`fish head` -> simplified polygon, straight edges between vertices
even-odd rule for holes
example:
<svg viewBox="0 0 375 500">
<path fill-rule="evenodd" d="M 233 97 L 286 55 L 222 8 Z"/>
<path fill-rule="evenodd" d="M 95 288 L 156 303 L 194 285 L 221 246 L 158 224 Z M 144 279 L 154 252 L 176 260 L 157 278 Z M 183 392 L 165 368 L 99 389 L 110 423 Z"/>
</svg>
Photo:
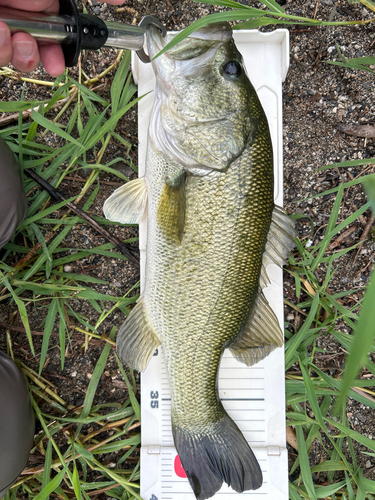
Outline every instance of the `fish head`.
<svg viewBox="0 0 375 500">
<path fill-rule="evenodd" d="M 228 23 L 215 23 L 197 31 L 174 47 L 152 61 L 156 82 L 154 109 L 150 125 L 149 135 L 154 147 L 181 165 L 188 171 L 196 175 L 206 175 L 214 171 L 223 173 L 251 142 L 254 132 L 258 126 L 259 117 L 251 113 L 251 99 L 255 92 L 246 74 L 241 54 L 236 47 L 232 37 L 232 31 Z M 151 58 L 155 57 L 175 35 L 168 34 L 165 40 L 154 26 L 150 26 L 147 32 L 147 40 L 148 50 Z"/>
</svg>

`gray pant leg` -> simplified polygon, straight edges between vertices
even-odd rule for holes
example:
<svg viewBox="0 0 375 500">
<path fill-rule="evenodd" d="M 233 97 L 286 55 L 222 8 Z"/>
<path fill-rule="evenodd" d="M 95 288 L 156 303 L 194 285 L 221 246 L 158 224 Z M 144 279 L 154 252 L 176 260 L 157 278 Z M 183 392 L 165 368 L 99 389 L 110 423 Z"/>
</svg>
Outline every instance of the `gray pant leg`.
<svg viewBox="0 0 375 500">
<path fill-rule="evenodd" d="M 21 223 L 25 216 L 27 211 L 27 200 L 23 188 L 18 164 L 12 152 L 3 139 L 0 138 L 0 248 L 2 248 L 10 239 L 16 227 Z"/>
<path fill-rule="evenodd" d="M 35 423 L 34 417 L 29 397 L 26 381 L 23 373 L 19 370 L 10 357 L 0 351 L 0 498 L 2 498 L 22 471 L 26 465 L 33 442 Z"/>
</svg>

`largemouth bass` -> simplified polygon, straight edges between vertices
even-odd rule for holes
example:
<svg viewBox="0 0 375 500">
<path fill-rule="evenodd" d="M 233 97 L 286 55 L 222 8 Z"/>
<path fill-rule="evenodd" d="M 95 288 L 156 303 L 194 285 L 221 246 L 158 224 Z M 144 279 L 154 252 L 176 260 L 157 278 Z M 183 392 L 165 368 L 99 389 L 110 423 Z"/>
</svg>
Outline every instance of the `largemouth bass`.
<svg viewBox="0 0 375 500">
<path fill-rule="evenodd" d="M 161 344 L 167 366 L 172 400 L 172 428 L 175 446 L 196 498 L 202 500 L 212 497 L 225 482 L 237 492 L 258 489 L 262 484 L 262 472 L 253 453 L 241 432 L 222 406 L 217 389 L 218 370 L 223 351 L 228 347 L 238 360 L 252 366 L 283 343 L 283 336 L 276 318 L 261 290 L 268 283 L 265 266 L 271 261 L 281 266 L 293 245 L 293 223 L 273 202 L 273 155 L 268 123 L 256 93 L 245 73 L 241 56 L 234 44 L 229 24 L 219 23 L 200 30 L 152 62 L 157 81 L 154 105 L 150 126 L 145 177 L 130 182 L 116 191 L 105 203 L 104 212 L 109 219 L 125 223 L 136 223 L 148 215 L 146 278 L 145 288 L 135 307 L 119 331 L 116 348 L 122 361 L 141 372 L 145 369 L 156 348 Z M 167 43 L 152 26 L 147 34 L 149 55 L 153 58 Z"/>
</svg>

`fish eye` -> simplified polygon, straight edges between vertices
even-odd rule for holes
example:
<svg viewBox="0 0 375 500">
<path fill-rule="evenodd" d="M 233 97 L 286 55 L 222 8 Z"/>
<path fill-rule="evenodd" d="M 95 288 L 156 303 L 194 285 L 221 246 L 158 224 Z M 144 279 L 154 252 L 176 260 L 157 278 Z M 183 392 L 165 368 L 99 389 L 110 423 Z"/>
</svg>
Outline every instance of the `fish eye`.
<svg viewBox="0 0 375 500">
<path fill-rule="evenodd" d="M 223 74 L 231 78 L 239 78 L 242 72 L 242 68 L 240 63 L 238 61 L 234 60 L 233 61 L 229 61 L 224 64 L 223 67 Z"/>
</svg>

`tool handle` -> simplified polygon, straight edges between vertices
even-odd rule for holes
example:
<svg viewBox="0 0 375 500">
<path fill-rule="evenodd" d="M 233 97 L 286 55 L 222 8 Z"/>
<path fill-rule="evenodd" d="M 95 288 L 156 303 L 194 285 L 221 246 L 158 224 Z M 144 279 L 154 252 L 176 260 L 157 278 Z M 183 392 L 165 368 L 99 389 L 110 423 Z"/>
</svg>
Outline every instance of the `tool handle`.
<svg viewBox="0 0 375 500">
<path fill-rule="evenodd" d="M 65 60 L 65 66 L 70 67 L 76 65 L 82 49 L 98 49 L 104 46 L 140 51 L 143 47 L 144 39 L 144 31 L 141 27 L 124 25 L 119 23 L 106 22 L 95 16 L 79 13 L 74 0 L 59 0 L 60 8 L 59 15 L 53 16 L 47 14 L 22 11 L 4 7 L 0 7 L 0 19 L 8 25 L 12 33 L 27 32 L 39 41 L 49 41 L 62 44 Z"/>
</svg>

